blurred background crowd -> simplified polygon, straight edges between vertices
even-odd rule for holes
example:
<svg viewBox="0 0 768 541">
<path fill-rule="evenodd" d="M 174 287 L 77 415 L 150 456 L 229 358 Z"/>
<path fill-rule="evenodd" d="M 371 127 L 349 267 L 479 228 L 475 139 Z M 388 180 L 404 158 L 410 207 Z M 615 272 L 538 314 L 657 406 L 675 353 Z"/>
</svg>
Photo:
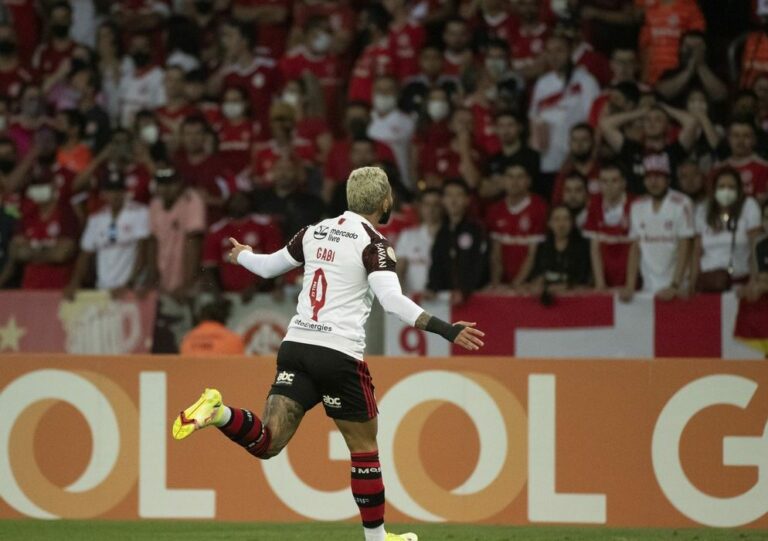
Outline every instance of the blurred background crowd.
<svg viewBox="0 0 768 541">
<path fill-rule="evenodd" d="M 395 246 L 405 291 L 426 297 L 447 290 L 456 304 L 478 290 L 540 295 L 543 302 L 565 291 L 617 289 L 626 302 L 641 288 L 667 299 L 736 288 L 745 299 L 756 300 L 768 290 L 768 41 L 759 2 L 700 0 L 190 0 L 5 0 L 0 7 L 0 288 L 60 289 L 70 298 L 81 288 L 142 291 L 156 288 L 180 301 L 203 292 L 275 293 L 301 277 L 299 273 L 264 282 L 226 260 L 230 235 L 262 252 L 273 252 L 305 225 L 345 210 L 345 181 L 352 168 L 377 164 L 386 170 L 394 188 L 397 210 L 382 231 Z"/>
</svg>

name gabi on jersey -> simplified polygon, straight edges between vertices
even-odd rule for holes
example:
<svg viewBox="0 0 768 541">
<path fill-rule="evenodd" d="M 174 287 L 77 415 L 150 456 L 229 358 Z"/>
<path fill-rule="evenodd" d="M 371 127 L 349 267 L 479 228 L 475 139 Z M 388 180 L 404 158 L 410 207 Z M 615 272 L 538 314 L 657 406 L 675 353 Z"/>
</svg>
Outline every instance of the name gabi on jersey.
<svg viewBox="0 0 768 541">
<path fill-rule="evenodd" d="M 316 256 L 317 259 L 328 262 L 333 262 L 335 258 L 335 251 L 331 249 L 327 248 L 321 248 L 323 247 L 317 249 Z"/>
</svg>

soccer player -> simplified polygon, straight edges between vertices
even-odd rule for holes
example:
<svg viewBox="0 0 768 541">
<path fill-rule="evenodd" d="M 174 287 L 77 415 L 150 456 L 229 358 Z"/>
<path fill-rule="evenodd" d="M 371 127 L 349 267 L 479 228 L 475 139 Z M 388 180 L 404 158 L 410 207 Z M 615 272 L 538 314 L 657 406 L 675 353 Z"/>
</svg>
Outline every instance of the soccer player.
<svg viewBox="0 0 768 541">
<path fill-rule="evenodd" d="M 214 426 L 257 458 L 267 459 L 278 454 L 291 439 L 306 412 L 322 401 L 327 415 L 332 418 L 345 439 L 351 455 L 352 492 L 361 514 L 366 541 L 417 541 L 416 534 L 397 535 L 384 532 L 385 497 L 377 446 L 377 406 L 367 365 L 363 358 L 365 343 L 364 325 L 370 313 L 374 293 L 385 310 L 413 326 L 436 334 L 473 352 L 483 346 L 483 334 L 473 323 L 461 322 L 450 324 L 424 311 L 403 294 L 395 272 L 396 258 L 391 245 L 375 228 L 374 224 L 386 224 L 393 207 L 392 190 L 384 170 L 376 167 L 362 167 L 351 172 L 347 184 L 348 210 L 341 215 L 301 229 L 283 249 L 268 255 L 253 253 L 251 248 L 232 239 L 231 259 L 263 278 L 273 278 L 304 264 L 304 279 L 297 310 L 278 353 L 276 374 L 262 420 L 250 411 L 224 405 L 219 390 L 206 389 L 198 401 L 179 414 L 173 425 L 173 438 L 181 440 L 201 428 Z"/>
</svg>

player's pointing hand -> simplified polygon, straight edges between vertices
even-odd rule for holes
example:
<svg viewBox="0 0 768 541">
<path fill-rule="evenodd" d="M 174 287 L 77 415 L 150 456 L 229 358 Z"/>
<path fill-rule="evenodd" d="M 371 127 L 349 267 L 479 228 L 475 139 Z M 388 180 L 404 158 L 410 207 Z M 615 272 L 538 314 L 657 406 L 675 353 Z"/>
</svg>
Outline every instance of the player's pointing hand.
<svg viewBox="0 0 768 541">
<path fill-rule="evenodd" d="M 456 325 L 463 325 L 464 329 L 457 335 L 454 341 L 455 344 L 459 345 L 468 350 L 473 351 L 479 350 L 485 343 L 480 339 L 485 335 L 485 333 L 476 328 L 476 323 L 472 322 L 458 321 Z"/>
<path fill-rule="evenodd" d="M 239 254 L 243 251 L 247 251 L 252 252 L 252 247 L 245 245 L 241 244 L 234 238 L 230 237 L 229 240 L 233 246 L 229 253 L 229 261 L 234 264 L 237 264 L 237 258 Z"/>
</svg>

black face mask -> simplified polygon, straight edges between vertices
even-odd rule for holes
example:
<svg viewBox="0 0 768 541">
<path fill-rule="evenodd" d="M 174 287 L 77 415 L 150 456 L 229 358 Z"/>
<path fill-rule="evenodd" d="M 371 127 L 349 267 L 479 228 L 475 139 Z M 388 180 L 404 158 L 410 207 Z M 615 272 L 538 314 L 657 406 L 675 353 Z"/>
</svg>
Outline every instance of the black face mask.
<svg viewBox="0 0 768 541">
<path fill-rule="evenodd" d="M 4 174 L 9 174 L 15 167 L 15 161 L 8 159 L 2 159 L 0 162 L 0 171 Z"/>
<path fill-rule="evenodd" d="M 132 58 L 136 67 L 141 68 L 145 67 L 150 63 L 151 57 L 148 52 L 140 51 L 141 52 L 136 52 L 131 55 Z"/>
<path fill-rule="evenodd" d="M 69 34 L 70 26 L 66 24 L 57 24 L 51 26 L 51 32 L 54 37 L 60 39 L 68 38 Z"/>
<path fill-rule="evenodd" d="M 379 219 L 378 224 L 383 225 L 387 224 L 390 218 L 392 211 L 392 207 L 390 206 L 388 210 L 385 211 Z"/>
<path fill-rule="evenodd" d="M 365 119 L 359 118 L 353 118 L 348 123 L 348 129 L 350 136 L 354 139 L 364 138 L 367 134 L 368 124 Z"/>
<path fill-rule="evenodd" d="M 7 40 L 0 40 L 0 56 L 8 56 L 13 55 L 16 51 L 16 45 L 13 41 Z"/>
</svg>

